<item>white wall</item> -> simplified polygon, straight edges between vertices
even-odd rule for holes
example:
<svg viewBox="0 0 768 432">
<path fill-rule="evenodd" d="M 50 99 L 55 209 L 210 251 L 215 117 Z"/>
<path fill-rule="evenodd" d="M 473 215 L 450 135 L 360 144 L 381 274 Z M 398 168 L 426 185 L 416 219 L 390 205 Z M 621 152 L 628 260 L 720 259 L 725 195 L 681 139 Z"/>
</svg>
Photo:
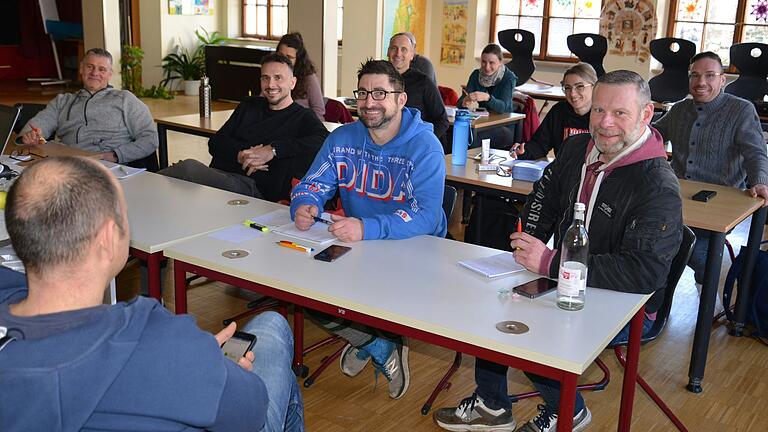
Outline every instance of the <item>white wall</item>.
<svg viewBox="0 0 768 432">
<path fill-rule="evenodd" d="M 89 1 L 86 7 L 82 8 L 84 40 L 84 51 L 93 48 L 104 48 L 112 54 L 113 58 L 113 75 L 109 83 L 117 88 L 121 88 L 120 63 L 121 54 L 120 37 L 119 3 L 115 1 L 103 0 L 98 1 Z M 116 31 L 111 31 L 111 29 L 119 29 Z"/>
<path fill-rule="evenodd" d="M 210 0 L 214 10 L 214 15 L 208 16 L 186 15 L 169 15 L 168 10 L 168 1 L 140 0 L 140 23 L 142 48 L 146 53 L 142 64 L 143 70 L 143 86 L 148 87 L 159 83 L 162 78 L 161 58 L 173 51 L 176 45 L 180 44 L 188 49 L 192 54 L 199 44 L 194 32 L 202 27 L 209 32 L 217 31 L 226 34 L 226 27 L 229 3 L 225 0 Z"/>
<path fill-rule="evenodd" d="M 357 85 L 357 70 L 361 62 L 369 58 L 379 58 L 382 47 L 381 37 L 382 31 L 383 0 L 357 0 L 355 1 L 345 1 L 344 8 L 343 39 L 343 53 L 339 72 L 340 76 L 340 94 L 350 96 Z"/>
</svg>

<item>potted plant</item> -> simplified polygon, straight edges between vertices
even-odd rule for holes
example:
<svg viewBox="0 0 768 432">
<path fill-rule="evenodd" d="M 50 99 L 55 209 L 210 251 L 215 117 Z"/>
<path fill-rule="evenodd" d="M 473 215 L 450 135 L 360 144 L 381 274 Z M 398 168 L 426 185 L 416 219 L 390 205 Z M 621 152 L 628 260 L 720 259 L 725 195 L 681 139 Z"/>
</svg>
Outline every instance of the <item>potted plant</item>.
<svg viewBox="0 0 768 432">
<path fill-rule="evenodd" d="M 177 52 L 169 54 L 162 59 L 162 67 L 164 71 L 164 78 L 160 84 L 164 86 L 173 81 L 179 79 L 183 81 L 183 86 L 185 94 L 190 95 L 197 95 L 199 88 L 199 80 L 204 72 L 204 62 L 202 57 L 198 53 L 200 52 L 199 47 L 192 55 L 184 46 L 177 46 Z"/>
<path fill-rule="evenodd" d="M 199 81 L 201 76 L 205 74 L 205 45 L 212 44 L 220 44 L 230 39 L 221 36 L 215 31 L 210 33 L 204 29 L 194 31 L 195 35 L 200 43 L 193 53 L 181 45 L 177 45 L 175 53 L 169 54 L 162 59 L 162 65 L 164 72 L 164 78 L 160 84 L 164 86 L 173 81 L 179 79 L 183 80 L 184 92 L 188 95 L 197 95 L 199 91 Z"/>
<path fill-rule="evenodd" d="M 125 45 L 123 48 L 121 58 L 121 71 L 122 85 L 123 89 L 131 92 L 138 97 L 149 98 L 172 99 L 173 97 L 164 86 L 158 86 L 154 85 L 147 89 L 142 86 L 142 60 L 144 56 L 144 52 L 140 47 Z"/>
</svg>

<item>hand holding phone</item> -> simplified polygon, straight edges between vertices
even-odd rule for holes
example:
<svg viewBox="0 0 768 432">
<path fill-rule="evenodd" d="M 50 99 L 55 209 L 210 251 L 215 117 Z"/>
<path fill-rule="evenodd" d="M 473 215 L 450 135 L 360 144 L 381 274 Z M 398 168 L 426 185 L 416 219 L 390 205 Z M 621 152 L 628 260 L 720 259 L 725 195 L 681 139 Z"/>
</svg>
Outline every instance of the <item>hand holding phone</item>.
<svg viewBox="0 0 768 432">
<path fill-rule="evenodd" d="M 245 356 L 247 352 L 252 349 L 257 339 L 255 335 L 244 332 L 236 331 L 221 347 L 225 356 L 238 364 L 239 359 Z"/>
</svg>

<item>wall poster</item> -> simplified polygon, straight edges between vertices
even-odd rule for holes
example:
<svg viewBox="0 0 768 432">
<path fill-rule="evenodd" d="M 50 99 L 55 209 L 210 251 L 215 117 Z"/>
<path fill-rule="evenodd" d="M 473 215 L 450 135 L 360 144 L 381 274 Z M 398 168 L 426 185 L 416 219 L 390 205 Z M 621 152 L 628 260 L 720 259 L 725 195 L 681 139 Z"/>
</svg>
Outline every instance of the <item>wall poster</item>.
<svg viewBox="0 0 768 432">
<path fill-rule="evenodd" d="M 168 0 L 169 15 L 213 15 L 213 11 L 212 0 Z"/>
<path fill-rule="evenodd" d="M 444 65 L 448 65 L 463 66 L 466 55 L 467 41 L 468 5 L 468 0 L 443 0 L 443 22 L 440 63 Z"/>
</svg>

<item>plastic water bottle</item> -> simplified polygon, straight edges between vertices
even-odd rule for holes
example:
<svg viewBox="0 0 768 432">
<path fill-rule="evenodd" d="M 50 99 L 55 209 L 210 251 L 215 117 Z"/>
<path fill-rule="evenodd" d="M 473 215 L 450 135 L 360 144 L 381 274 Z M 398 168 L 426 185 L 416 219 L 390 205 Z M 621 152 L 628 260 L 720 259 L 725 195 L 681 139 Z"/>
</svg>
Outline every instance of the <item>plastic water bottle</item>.
<svg viewBox="0 0 768 432">
<path fill-rule="evenodd" d="M 469 110 L 457 110 L 455 114 L 455 118 L 453 126 L 453 136 L 451 160 L 453 165 L 465 165 L 467 157 L 467 150 L 470 145 L 472 137 L 471 130 L 471 116 Z"/>
<path fill-rule="evenodd" d="M 199 107 L 200 117 L 208 118 L 211 117 L 211 87 L 209 83 L 209 78 L 206 76 L 202 76 L 200 80 L 199 97 Z"/>
<path fill-rule="evenodd" d="M 564 310 L 575 311 L 580 310 L 584 307 L 586 286 L 588 267 L 587 268 L 589 250 L 588 245 L 588 237 L 584 222 L 585 210 L 585 204 L 577 202 L 574 206 L 574 221 L 566 232 L 561 245 L 561 256 L 558 279 L 557 294 L 557 306 Z"/>
</svg>

